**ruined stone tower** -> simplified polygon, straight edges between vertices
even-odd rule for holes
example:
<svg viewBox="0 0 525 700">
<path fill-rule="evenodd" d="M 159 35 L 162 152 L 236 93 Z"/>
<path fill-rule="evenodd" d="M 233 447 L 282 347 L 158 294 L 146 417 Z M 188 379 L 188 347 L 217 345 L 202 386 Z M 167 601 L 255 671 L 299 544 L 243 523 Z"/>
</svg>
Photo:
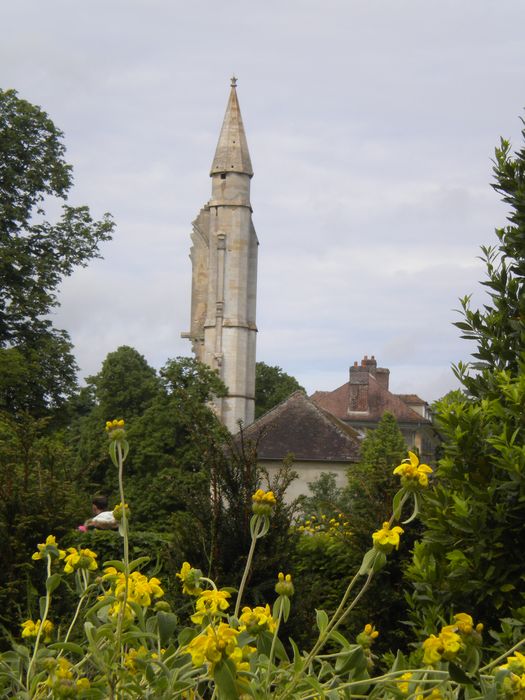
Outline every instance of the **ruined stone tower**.
<svg viewBox="0 0 525 700">
<path fill-rule="evenodd" d="M 250 199 L 250 182 L 253 172 L 236 91 L 236 79 L 232 77 L 230 96 L 211 169 L 212 187 L 211 199 L 202 209 L 193 224 L 191 253 L 192 272 L 191 326 L 189 332 L 182 335 L 191 339 L 193 351 L 197 359 L 217 370 L 228 389 L 228 396 L 217 400 L 216 407 L 218 415 L 231 432 L 237 432 L 239 419 L 246 425 L 254 420 L 256 329 L 257 237 L 253 226 Z"/>
</svg>

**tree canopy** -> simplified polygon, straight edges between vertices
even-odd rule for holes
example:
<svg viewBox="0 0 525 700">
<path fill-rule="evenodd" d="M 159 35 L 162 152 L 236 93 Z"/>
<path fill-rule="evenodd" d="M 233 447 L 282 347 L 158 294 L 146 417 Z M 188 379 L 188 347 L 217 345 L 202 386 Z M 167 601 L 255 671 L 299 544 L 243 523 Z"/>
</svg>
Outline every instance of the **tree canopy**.
<svg viewBox="0 0 525 700">
<path fill-rule="evenodd" d="M 304 390 L 295 378 L 285 372 L 279 366 L 270 366 L 263 362 L 256 362 L 256 369 L 255 396 L 255 418 L 259 417 L 263 414 L 288 397 L 289 395 L 298 390 Z"/>
<path fill-rule="evenodd" d="M 518 622 L 525 624 L 522 589 L 525 570 L 522 558 L 515 554 L 520 551 L 525 517 L 525 454 L 524 450 L 525 364 L 525 147 L 512 155 L 508 141 L 502 140 L 496 151 L 494 188 L 510 207 L 507 226 L 496 229 L 498 246 L 482 247 L 487 277 L 481 283 L 489 289 L 489 297 L 482 309 L 472 310 L 468 296 L 463 301 L 463 320 L 457 323 L 464 337 L 475 342 L 474 363 L 457 365 L 456 372 L 468 395 L 457 393 L 445 397 L 436 405 L 436 418 L 440 432 L 444 435 L 443 456 L 438 465 L 434 487 L 425 501 L 422 517 L 424 529 L 422 541 L 416 547 L 410 573 L 414 586 L 412 619 L 420 630 L 433 630 L 437 619 L 453 610 L 475 611 L 481 620 L 497 629 L 501 617 L 518 629 Z"/>
<path fill-rule="evenodd" d="M 57 289 L 63 278 L 69 276 L 77 266 L 85 266 L 92 258 L 97 257 L 99 244 L 109 239 L 113 228 L 111 217 L 106 213 L 99 222 L 93 219 L 87 206 L 72 207 L 65 203 L 73 183 L 72 168 L 66 161 L 62 133 L 42 109 L 18 97 L 16 90 L 0 90 L 0 365 L 7 378 L 8 389 L 1 383 L 0 406 L 13 413 L 24 409 L 39 414 L 60 404 L 75 385 L 76 367 L 69 338 L 66 332 L 54 328 L 47 314 L 58 304 Z M 46 217 L 46 207 L 54 207 L 62 201 L 62 213 L 53 224 Z"/>
</svg>

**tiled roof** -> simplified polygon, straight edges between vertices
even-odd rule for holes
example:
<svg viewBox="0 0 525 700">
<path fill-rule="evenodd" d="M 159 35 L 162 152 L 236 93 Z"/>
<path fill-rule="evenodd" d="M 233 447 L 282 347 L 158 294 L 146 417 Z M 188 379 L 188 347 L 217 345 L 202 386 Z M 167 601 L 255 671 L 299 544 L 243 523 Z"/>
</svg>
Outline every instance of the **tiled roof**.
<svg viewBox="0 0 525 700">
<path fill-rule="evenodd" d="M 398 422 L 418 423 L 430 422 L 414 411 L 398 396 L 379 384 L 372 374 L 370 374 L 368 384 L 368 411 L 349 412 L 350 400 L 350 381 L 331 392 L 317 391 L 309 398 L 321 408 L 329 412 L 341 420 L 353 420 L 361 422 L 376 422 L 380 420 L 384 413 L 388 411 L 393 414 Z"/>
<path fill-rule="evenodd" d="M 359 436 L 356 431 L 336 418 L 308 399 L 302 391 L 296 391 L 292 395 L 244 429 L 244 438 L 258 440 L 258 458 L 263 459 L 282 459 L 289 453 L 293 453 L 296 460 L 339 461 L 357 462 L 359 457 Z"/>
<path fill-rule="evenodd" d="M 406 403 L 416 405 L 425 405 L 428 403 L 415 394 L 396 394 L 400 399 Z"/>
</svg>

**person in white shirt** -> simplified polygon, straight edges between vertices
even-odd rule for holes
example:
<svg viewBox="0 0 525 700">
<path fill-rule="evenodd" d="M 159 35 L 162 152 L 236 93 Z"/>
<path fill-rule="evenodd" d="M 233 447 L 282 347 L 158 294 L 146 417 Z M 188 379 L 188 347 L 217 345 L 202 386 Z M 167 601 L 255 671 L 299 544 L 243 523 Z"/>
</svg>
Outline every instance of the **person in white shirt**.
<svg viewBox="0 0 525 700">
<path fill-rule="evenodd" d="M 83 525 L 88 528 L 104 529 L 105 530 L 118 528 L 118 524 L 113 515 L 113 511 L 108 510 L 108 500 L 106 496 L 95 496 L 92 500 L 92 509 L 93 517 L 87 520 Z"/>
</svg>

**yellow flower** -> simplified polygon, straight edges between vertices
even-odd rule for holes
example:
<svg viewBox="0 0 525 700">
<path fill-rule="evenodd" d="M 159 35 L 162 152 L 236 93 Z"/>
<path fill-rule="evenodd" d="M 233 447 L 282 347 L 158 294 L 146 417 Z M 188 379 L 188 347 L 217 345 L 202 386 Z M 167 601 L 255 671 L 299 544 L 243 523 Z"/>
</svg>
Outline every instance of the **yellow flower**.
<svg viewBox="0 0 525 700">
<path fill-rule="evenodd" d="M 453 660 L 457 654 L 463 647 L 463 643 L 459 634 L 455 630 L 458 628 L 454 625 L 450 625 L 442 628 L 438 638 L 433 634 L 423 642 L 422 646 L 424 651 L 423 663 L 426 665 L 434 665 L 443 659 L 448 660 Z"/>
<path fill-rule="evenodd" d="M 38 560 L 45 559 L 48 555 L 52 558 L 63 559 L 65 556 L 65 551 L 59 549 L 54 535 L 49 535 L 46 539 L 46 543 L 38 544 L 37 547 L 37 552 L 33 553 L 32 558 L 34 560 Z"/>
<path fill-rule="evenodd" d="M 112 441 L 119 442 L 121 443 L 125 441 L 126 435 L 125 424 L 124 420 L 120 419 L 119 420 L 115 419 L 115 420 L 106 422 L 106 427 L 105 427 L 108 437 Z"/>
<path fill-rule="evenodd" d="M 379 633 L 372 624 L 366 624 L 362 632 L 358 634 L 356 639 L 357 643 L 365 649 L 369 649 L 374 641 L 379 635 Z"/>
<path fill-rule="evenodd" d="M 90 682 L 88 678 L 84 677 L 78 678 L 75 682 L 73 671 L 73 666 L 64 656 L 57 659 L 48 659 L 48 667 L 50 670 L 49 676 L 46 682 L 47 686 L 52 687 L 52 698 L 67 698 L 76 697 L 77 694 L 90 689 Z"/>
<path fill-rule="evenodd" d="M 27 620 L 21 625 L 22 630 L 21 637 L 28 639 L 36 639 L 40 629 L 42 627 L 43 640 L 45 644 L 52 642 L 52 632 L 54 628 L 54 624 L 50 620 L 46 620 L 43 624 L 39 618 L 37 621 Z"/>
<path fill-rule="evenodd" d="M 111 421 L 107 421 L 106 424 L 105 428 L 108 433 L 116 429 L 123 429 L 125 425 L 125 421 L 121 419 L 116 419 Z"/>
<path fill-rule="evenodd" d="M 229 606 L 227 599 L 231 597 L 229 592 L 225 591 L 207 590 L 201 593 L 196 603 L 196 611 L 191 617 L 191 619 L 194 623 L 199 624 L 207 617 L 218 615 L 222 611 L 226 610 Z"/>
<path fill-rule="evenodd" d="M 525 655 L 524 655 L 518 651 L 516 651 L 513 656 L 509 656 L 505 664 L 500 666 L 499 668 L 504 669 L 508 669 L 516 674 L 525 674 Z"/>
<path fill-rule="evenodd" d="M 456 623 L 457 630 L 463 634 L 468 634 L 472 633 L 474 627 L 473 618 L 469 615 L 465 613 L 459 613 L 454 615 L 454 619 Z"/>
<path fill-rule="evenodd" d="M 67 555 L 65 558 L 64 572 L 68 574 L 73 572 L 78 569 L 83 569 L 93 571 L 97 569 L 98 565 L 96 561 L 97 555 L 96 553 L 88 549 L 81 549 L 79 550 L 73 547 L 67 549 Z"/>
<path fill-rule="evenodd" d="M 445 659 L 449 660 L 453 659 L 463 646 L 461 638 L 455 631 L 457 626 L 451 625 L 443 627 L 439 635 L 443 650 L 442 654 Z"/>
<path fill-rule="evenodd" d="M 128 578 L 128 600 L 136 603 L 142 607 L 147 607 L 151 605 L 153 598 L 159 598 L 163 596 L 164 592 L 160 585 L 160 581 L 155 577 L 149 579 L 144 575 L 136 571 L 130 574 Z M 126 583 L 126 578 L 124 572 L 119 572 L 113 567 L 107 567 L 101 579 L 111 581 L 111 592 L 118 598 L 122 598 L 125 591 Z"/>
<path fill-rule="evenodd" d="M 252 609 L 247 606 L 242 609 L 242 612 L 239 618 L 240 625 L 239 630 L 243 631 L 245 630 L 252 634 L 256 634 L 261 631 L 266 630 L 272 633 L 275 631 L 277 625 L 277 621 L 272 617 L 269 606 L 267 603 L 265 607 L 257 606 Z"/>
<path fill-rule="evenodd" d="M 403 460 L 402 464 L 398 465 L 393 471 L 394 474 L 400 475 L 403 485 L 408 486 L 418 485 L 424 487 L 428 486 L 428 475 L 433 472 L 432 468 L 425 464 L 420 464 L 419 459 L 413 452 L 409 451 L 409 458 Z"/>
<path fill-rule="evenodd" d="M 143 662 L 147 660 L 149 653 L 146 647 L 142 645 L 137 649 L 132 648 L 125 654 L 124 661 L 124 665 L 133 675 L 137 673 L 138 669 L 137 662 Z"/>
<path fill-rule="evenodd" d="M 272 491 L 266 492 L 259 488 L 252 496 L 252 510 L 254 514 L 270 516 L 277 502 L 275 496 Z"/>
<path fill-rule="evenodd" d="M 202 572 L 198 569 L 193 568 L 188 562 L 184 562 L 179 573 L 176 574 L 176 577 L 180 578 L 183 586 L 183 593 L 197 596 L 201 594 L 202 590 L 200 586 L 200 579 L 202 576 Z"/>
<path fill-rule="evenodd" d="M 123 610 L 122 619 L 124 623 L 132 622 L 135 617 L 135 613 L 133 609 L 127 601 L 124 609 L 122 601 L 115 601 L 109 608 L 108 615 L 114 622 L 118 620 L 119 615 L 121 614 L 121 610 Z"/>
<path fill-rule="evenodd" d="M 123 512 L 122 503 L 118 503 L 113 510 L 113 517 L 117 522 L 121 522 L 123 516 Z M 130 517 L 130 511 L 129 507 L 127 503 L 125 503 L 124 506 L 127 521 Z"/>
<path fill-rule="evenodd" d="M 416 700 L 443 700 L 443 696 L 439 688 L 433 688 L 430 693 L 426 695 L 420 694 L 416 695 Z M 416 689 L 421 691 L 421 688 Z"/>
<path fill-rule="evenodd" d="M 400 676 L 400 680 L 396 682 L 397 685 L 401 693 L 408 694 L 409 690 L 409 682 L 411 679 L 413 674 L 410 672 L 406 672 Z"/>
<path fill-rule="evenodd" d="M 502 683 L 503 689 L 503 697 L 513 700 L 524 700 L 525 696 L 525 674 L 519 675 L 513 672 L 512 672 L 504 678 Z"/>
<path fill-rule="evenodd" d="M 235 663 L 237 670 L 248 670 L 248 665 L 246 659 L 255 649 L 252 647 L 239 648 L 237 644 L 237 638 L 240 632 L 233 629 L 225 623 L 221 623 L 216 627 L 208 626 L 203 633 L 194 638 L 188 645 L 187 650 L 191 656 L 193 665 L 197 667 L 207 663 L 211 674 L 216 664 L 223 659 L 229 658 Z"/>
<path fill-rule="evenodd" d="M 441 661 L 443 648 L 442 645 L 441 640 L 432 633 L 425 641 L 424 639 L 422 646 L 424 651 L 423 662 L 424 665 L 433 665 Z"/>
<path fill-rule="evenodd" d="M 278 575 L 278 581 L 275 587 L 275 592 L 279 595 L 283 596 L 290 597 L 294 594 L 294 588 L 291 575 L 289 574 L 284 575 L 281 571 Z"/>
<path fill-rule="evenodd" d="M 375 548 L 388 553 L 394 548 L 398 549 L 400 541 L 400 536 L 404 531 L 401 527 L 397 526 L 390 528 L 389 522 L 384 522 L 382 528 L 372 534 L 373 543 Z"/>
</svg>

